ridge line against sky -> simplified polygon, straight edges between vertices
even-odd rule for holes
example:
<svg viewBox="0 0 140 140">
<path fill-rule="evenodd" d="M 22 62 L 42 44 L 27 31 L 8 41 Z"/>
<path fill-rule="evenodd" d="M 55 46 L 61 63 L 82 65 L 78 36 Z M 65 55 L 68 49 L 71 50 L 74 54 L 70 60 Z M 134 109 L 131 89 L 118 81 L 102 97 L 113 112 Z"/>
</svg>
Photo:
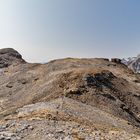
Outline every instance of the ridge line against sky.
<svg viewBox="0 0 140 140">
<path fill-rule="evenodd" d="M 136 0 L 0 0 L 0 48 L 12 47 L 19 51 L 27 61 L 32 62 L 45 62 L 54 59 L 68 57 L 107 57 L 109 58 L 114 57 L 118 57 L 122 58 L 124 57 L 135 56 L 140 53 L 140 7 L 140 1 Z"/>
</svg>

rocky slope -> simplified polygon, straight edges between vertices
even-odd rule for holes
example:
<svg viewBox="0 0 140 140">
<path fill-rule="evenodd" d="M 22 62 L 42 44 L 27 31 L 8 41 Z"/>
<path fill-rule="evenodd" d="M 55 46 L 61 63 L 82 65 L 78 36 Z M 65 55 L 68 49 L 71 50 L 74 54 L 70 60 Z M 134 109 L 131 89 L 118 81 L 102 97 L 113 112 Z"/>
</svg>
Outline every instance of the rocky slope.
<svg viewBox="0 0 140 140">
<path fill-rule="evenodd" d="M 122 59 L 122 63 L 124 63 L 126 65 L 136 73 L 140 73 L 140 55 L 136 56 L 138 57 L 134 57 L 126 59 Z"/>
<path fill-rule="evenodd" d="M 100 139 L 109 140 L 122 140 L 140 140 L 140 75 L 134 73 L 124 65 L 119 63 L 111 62 L 107 59 L 78 59 L 70 58 L 55 60 L 45 64 L 31 64 L 24 61 L 19 53 L 12 49 L 2 49 L 0 52 L 9 52 L 7 53 L 0 53 L 1 63 L 7 63 L 7 65 L 2 66 L 0 70 L 1 71 L 0 76 L 0 139 L 7 139 L 18 140 L 16 139 L 31 140 L 102 140 Z M 15 55 L 10 55 L 14 53 Z"/>
</svg>

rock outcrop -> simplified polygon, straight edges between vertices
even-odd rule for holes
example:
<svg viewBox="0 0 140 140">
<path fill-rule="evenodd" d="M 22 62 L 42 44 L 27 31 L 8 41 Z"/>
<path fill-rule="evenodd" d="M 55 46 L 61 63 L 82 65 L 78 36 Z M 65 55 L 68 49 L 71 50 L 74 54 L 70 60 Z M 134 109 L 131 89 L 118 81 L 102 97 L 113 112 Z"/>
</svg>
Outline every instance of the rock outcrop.
<svg viewBox="0 0 140 140">
<path fill-rule="evenodd" d="M 112 62 L 116 63 L 121 64 L 121 59 L 117 58 L 112 58 L 111 61 Z"/>
<path fill-rule="evenodd" d="M 0 49 L 0 68 L 8 67 L 9 66 L 13 64 L 16 64 L 25 62 L 22 58 L 22 56 L 15 50 L 11 48 L 7 48 L 3 49 Z"/>
</svg>

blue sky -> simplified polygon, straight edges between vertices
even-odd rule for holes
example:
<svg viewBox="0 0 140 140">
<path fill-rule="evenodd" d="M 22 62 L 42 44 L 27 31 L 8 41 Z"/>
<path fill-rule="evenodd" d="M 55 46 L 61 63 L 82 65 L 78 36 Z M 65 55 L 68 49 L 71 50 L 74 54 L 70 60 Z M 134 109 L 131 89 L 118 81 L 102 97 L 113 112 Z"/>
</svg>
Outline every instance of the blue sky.
<svg viewBox="0 0 140 140">
<path fill-rule="evenodd" d="M 18 50 L 28 62 L 44 62 L 53 59 L 68 57 L 124 57 L 135 56 L 140 53 L 140 0 L 0 0 L 0 48 L 8 47 L 12 47 Z"/>
</svg>

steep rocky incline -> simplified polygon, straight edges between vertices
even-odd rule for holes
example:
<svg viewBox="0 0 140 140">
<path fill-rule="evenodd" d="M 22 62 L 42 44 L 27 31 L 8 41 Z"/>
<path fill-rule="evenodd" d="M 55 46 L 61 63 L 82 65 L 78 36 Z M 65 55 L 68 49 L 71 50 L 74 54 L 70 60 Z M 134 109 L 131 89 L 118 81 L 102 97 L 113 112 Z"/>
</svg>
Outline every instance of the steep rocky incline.
<svg viewBox="0 0 140 140">
<path fill-rule="evenodd" d="M 98 58 L 90 59 L 84 59 L 70 58 L 54 60 L 46 64 L 31 64 L 24 61 L 19 53 L 12 49 L 2 49 L 0 55 L 3 63 L 7 63 L 8 64 L 1 67 L 0 80 L 0 139 L 7 139 L 9 138 L 13 140 L 19 139 L 54 140 L 88 140 L 101 139 L 110 140 L 108 139 L 117 140 L 121 139 L 126 140 L 130 139 L 133 140 L 139 140 L 140 132 L 140 75 L 135 73 L 122 64 L 115 61 L 111 62 L 107 59 Z"/>
</svg>

